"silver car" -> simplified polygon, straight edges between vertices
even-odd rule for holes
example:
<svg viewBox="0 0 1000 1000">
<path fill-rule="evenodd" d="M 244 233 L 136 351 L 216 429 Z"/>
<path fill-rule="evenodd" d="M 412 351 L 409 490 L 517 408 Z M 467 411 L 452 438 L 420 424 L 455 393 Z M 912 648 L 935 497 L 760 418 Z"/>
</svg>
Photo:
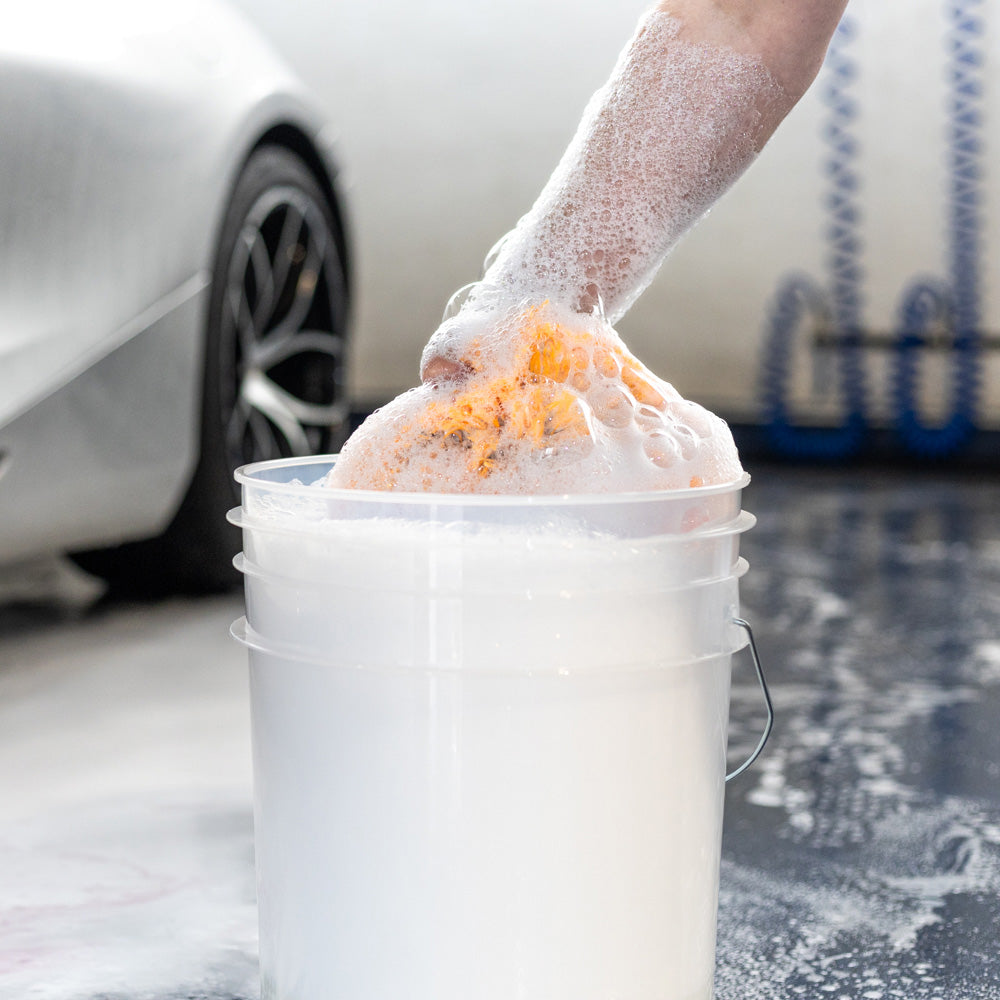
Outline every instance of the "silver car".
<svg viewBox="0 0 1000 1000">
<path fill-rule="evenodd" d="M 223 515 L 235 501 L 231 470 L 247 460 L 334 450 L 347 427 L 343 374 L 350 282 L 347 233 L 329 129 L 297 79 L 238 15 L 213 0 L 176 0 L 171 5 L 96 1 L 25 5 L 6 20 L 0 40 L 0 454 L 0 563 L 9 564 L 46 552 L 73 550 L 82 565 L 121 586 L 215 588 L 229 583 L 238 542 Z"/>
</svg>

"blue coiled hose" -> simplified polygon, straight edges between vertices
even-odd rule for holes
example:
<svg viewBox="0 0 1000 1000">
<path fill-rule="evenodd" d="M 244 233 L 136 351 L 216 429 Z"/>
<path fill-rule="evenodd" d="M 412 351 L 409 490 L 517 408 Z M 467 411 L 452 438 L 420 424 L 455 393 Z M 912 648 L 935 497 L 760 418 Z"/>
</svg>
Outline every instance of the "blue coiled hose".
<svg viewBox="0 0 1000 1000">
<path fill-rule="evenodd" d="M 893 384 L 897 432 L 904 447 L 913 453 L 929 457 L 944 457 L 958 450 L 976 431 L 981 348 L 979 279 L 981 194 L 983 59 L 980 48 L 984 25 L 978 11 L 984 0 L 953 0 L 947 4 L 951 27 L 949 33 L 949 165 L 950 175 L 949 196 L 950 290 L 934 282 L 918 282 L 907 291 L 902 301 Z M 918 353 L 933 325 L 946 325 L 954 329 L 951 345 L 953 356 L 950 415 L 942 426 L 930 426 L 921 419 L 917 398 L 919 382 Z"/>
<path fill-rule="evenodd" d="M 851 127 L 857 115 L 857 103 L 851 92 L 857 77 L 857 65 L 848 51 L 857 31 L 851 18 L 845 16 L 832 39 L 826 62 L 829 82 L 822 95 L 829 111 L 822 135 L 829 151 L 823 167 L 831 185 L 825 200 L 828 218 L 825 234 L 828 242 L 833 304 L 830 308 L 825 294 L 808 277 L 795 275 L 784 280 L 776 293 L 765 340 L 761 388 L 765 434 L 774 450 L 789 457 L 830 461 L 849 458 L 859 452 L 866 438 L 866 391 L 861 356 L 861 326 L 863 271 L 861 260 L 859 177 L 854 165 L 857 155 L 857 142 Z M 842 420 L 838 427 L 800 427 L 790 423 L 787 407 L 790 362 L 795 335 L 809 318 L 813 329 L 828 328 L 836 340 Z"/>
<path fill-rule="evenodd" d="M 863 266 L 861 260 L 859 181 L 855 168 L 857 146 L 851 127 L 859 110 L 850 90 L 858 74 L 848 49 L 857 31 L 849 16 L 844 19 L 831 43 L 826 66 L 830 82 L 823 95 L 829 113 L 822 132 L 829 152 L 823 167 L 831 185 L 826 200 L 832 306 L 827 307 L 825 294 L 806 278 L 792 275 L 779 286 L 769 321 L 764 353 L 762 391 L 766 432 L 774 450 L 791 457 L 836 459 L 849 457 L 861 449 L 867 432 L 865 384 L 861 356 Z M 980 390 L 980 284 L 983 72 L 984 0 L 947 0 L 949 65 L 948 146 L 949 179 L 948 206 L 949 281 L 926 279 L 913 283 L 902 298 L 896 335 L 891 395 L 898 438 L 905 450 L 926 457 L 943 457 L 954 453 L 974 435 Z M 825 321 L 838 352 L 839 394 L 844 414 L 840 427 L 816 429 L 791 426 L 786 403 L 794 335 L 811 320 L 813 328 Z M 932 330 L 948 328 L 953 362 L 949 416 L 941 426 L 932 426 L 921 417 L 919 402 L 919 362 Z"/>
<path fill-rule="evenodd" d="M 795 426 L 790 422 L 786 401 L 794 339 L 801 329 L 830 329 L 832 323 L 826 295 L 807 275 L 792 275 L 783 282 L 776 295 L 765 346 L 762 393 L 767 438 L 774 451 L 787 456 L 809 460 L 833 461 L 854 455 L 865 437 L 865 419 L 851 396 L 851 387 L 860 385 L 853 362 L 857 354 L 838 337 L 840 382 L 840 393 L 848 415 L 839 428 L 811 428 Z"/>
</svg>

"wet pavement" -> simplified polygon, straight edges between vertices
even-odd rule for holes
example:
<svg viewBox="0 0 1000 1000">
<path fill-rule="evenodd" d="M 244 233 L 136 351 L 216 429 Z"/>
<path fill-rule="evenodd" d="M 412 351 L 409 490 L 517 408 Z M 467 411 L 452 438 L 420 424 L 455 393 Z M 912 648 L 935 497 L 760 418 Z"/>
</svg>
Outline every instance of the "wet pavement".
<svg viewBox="0 0 1000 1000">
<path fill-rule="evenodd" d="M 996 929 L 1000 924 L 1000 547 L 1000 479 L 865 472 L 844 473 L 758 469 L 744 503 L 760 520 L 743 544 L 752 569 L 742 581 L 743 613 L 753 624 L 778 714 L 774 735 L 759 763 L 728 786 L 720 901 L 717 1000 L 811 997 L 970 1000 L 1000 997 Z M 252 848 L 249 729 L 244 652 L 227 634 L 242 609 L 240 596 L 139 605 L 95 601 L 96 592 L 71 574 L 56 596 L 46 592 L 58 573 L 7 599 L 0 616 L 0 998 L 41 1000 L 251 1000 L 258 996 Z M 734 763 L 756 742 L 763 713 L 749 662 L 742 653 L 735 667 L 730 744 Z"/>
<path fill-rule="evenodd" d="M 1000 919 L 1000 519 L 1000 482 L 970 476 L 961 480 L 864 472 L 849 482 L 834 474 L 763 470 L 744 501 L 760 520 L 743 548 L 752 566 L 741 587 L 744 614 L 753 622 L 772 686 L 778 724 L 764 757 L 728 794 L 720 907 L 717 996 L 726 1000 L 807 996 L 960 1000 L 1000 997 L 1000 965 L 995 941 Z M 748 682 L 734 690 L 730 747 L 751 746 L 760 698 Z"/>
</svg>

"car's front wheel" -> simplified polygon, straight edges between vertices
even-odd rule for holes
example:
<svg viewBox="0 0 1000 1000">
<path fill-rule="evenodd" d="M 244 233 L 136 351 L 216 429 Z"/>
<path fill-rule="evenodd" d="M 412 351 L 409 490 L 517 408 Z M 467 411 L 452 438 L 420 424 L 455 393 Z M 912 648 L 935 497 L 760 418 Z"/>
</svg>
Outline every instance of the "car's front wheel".
<svg viewBox="0 0 1000 1000">
<path fill-rule="evenodd" d="M 146 592 L 217 590 L 236 582 L 232 559 L 239 546 L 239 532 L 225 521 L 225 512 L 239 500 L 232 474 L 239 465 L 258 460 L 335 451 L 346 435 L 348 412 L 343 376 L 348 296 L 341 231 L 327 197 L 303 159 L 282 146 L 264 145 L 253 153 L 235 185 L 218 242 L 206 329 L 199 459 L 187 493 L 166 533 L 155 539 L 77 555 L 77 561 L 86 569 L 106 578 L 113 587 Z"/>
</svg>

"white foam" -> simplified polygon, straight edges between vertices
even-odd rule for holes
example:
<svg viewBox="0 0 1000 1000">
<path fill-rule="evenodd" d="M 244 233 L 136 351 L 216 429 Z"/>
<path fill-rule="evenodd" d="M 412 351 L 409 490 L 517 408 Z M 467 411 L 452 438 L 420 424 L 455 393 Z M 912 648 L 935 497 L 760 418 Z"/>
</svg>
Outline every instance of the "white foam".
<svg viewBox="0 0 1000 1000">
<path fill-rule="evenodd" d="M 501 289 L 512 300 L 541 296 L 559 302 L 592 306 L 599 295 L 609 322 L 616 323 L 640 295 L 677 241 L 733 183 L 755 157 L 762 109 L 781 98 L 782 91 L 759 60 L 724 47 L 684 42 L 679 20 L 655 10 L 642 19 L 634 37 L 622 53 L 608 82 L 591 99 L 571 143 L 532 209 L 501 242 L 483 277 L 484 289 Z M 483 292 L 473 290 L 469 301 L 476 302 Z"/>
<path fill-rule="evenodd" d="M 598 315 L 586 316 L 550 304 L 523 310 L 494 328 L 497 338 L 477 337 L 465 352 L 470 375 L 459 383 L 426 384 L 406 392 L 371 417 L 348 442 L 328 484 L 340 487 L 446 492 L 556 494 L 672 489 L 736 481 L 742 471 L 730 431 L 721 419 L 681 396 L 632 357 L 609 324 Z"/>
<path fill-rule="evenodd" d="M 738 177 L 755 157 L 762 110 L 783 95 L 761 61 L 730 49 L 683 41 L 680 21 L 656 10 L 643 19 L 605 86 L 591 98 L 572 142 L 531 210 L 488 256 L 482 281 L 457 293 L 425 351 L 425 361 L 439 357 L 461 364 L 471 376 L 461 386 L 424 386 L 406 393 L 372 417 L 345 449 L 330 484 L 363 488 L 501 493 L 552 493 L 665 489 L 735 480 L 742 472 L 728 428 L 717 417 L 688 401 L 630 357 L 612 327 L 643 291 L 676 241 Z M 521 353 L 530 325 L 558 324 L 562 339 L 590 356 L 564 373 L 527 371 Z M 500 421 L 500 434 L 483 434 L 480 425 Z M 543 433 L 529 425 L 531 419 L 545 421 Z M 499 413 L 493 398 L 499 393 L 506 403 Z"/>
</svg>

